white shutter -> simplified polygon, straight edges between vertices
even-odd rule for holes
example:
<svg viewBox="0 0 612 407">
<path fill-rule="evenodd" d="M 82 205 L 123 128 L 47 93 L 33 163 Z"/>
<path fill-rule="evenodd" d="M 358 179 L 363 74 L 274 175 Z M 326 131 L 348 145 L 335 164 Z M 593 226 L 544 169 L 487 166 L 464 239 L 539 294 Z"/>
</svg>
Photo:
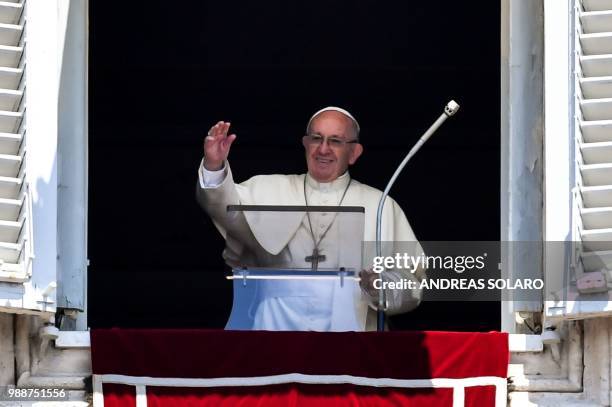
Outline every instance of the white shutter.
<svg viewBox="0 0 612 407">
<path fill-rule="evenodd" d="M 579 169 L 576 174 L 577 192 L 575 196 L 575 219 L 576 238 L 583 241 L 583 256 L 593 259 L 607 250 L 612 250 L 612 1 L 594 0 L 577 1 L 579 7 L 576 28 L 576 59 L 576 117 L 577 125 L 575 131 L 577 146 L 576 157 Z M 592 271 L 598 265 L 588 262 L 579 262 L 578 273 Z"/>
<path fill-rule="evenodd" d="M 25 159 L 24 129 L 22 125 L 24 116 L 23 98 L 25 85 L 24 76 L 24 38 L 23 34 L 25 17 L 23 12 L 24 4 L 17 2 L 0 1 L 0 282 L 23 282 L 28 280 L 31 274 L 31 261 L 33 256 L 31 198 L 29 187 L 24 181 L 26 172 Z"/>
<path fill-rule="evenodd" d="M 575 142 L 574 159 L 575 159 L 573 193 L 570 240 L 574 242 L 569 254 L 569 269 L 558 273 L 569 271 L 569 278 L 563 281 L 563 292 L 559 297 L 563 299 L 551 308 L 547 306 L 549 317 L 561 316 L 572 318 L 583 318 L 612 314 L 612 291 L 605 291 L 612 288 L 612 237 L 612 0 L 575 0 L 573 27 L 569 28 L 574 52 L 570 57 L 573 68 L 573 93 L 569 99 L 573 109 L 571 122 Z M 600 272 L 608 280 L 595 293 L 577 289 L 590 272 Z"/>
<path fill-rule="evenodd" d="M 38 313 L 50 316 L 56 311 L 57 263 L 57 196 L 58 82 L 58 74 L 61 58 L 58 24 L 58 0 L 0 1 L 0 312 Z"/>
</svg>

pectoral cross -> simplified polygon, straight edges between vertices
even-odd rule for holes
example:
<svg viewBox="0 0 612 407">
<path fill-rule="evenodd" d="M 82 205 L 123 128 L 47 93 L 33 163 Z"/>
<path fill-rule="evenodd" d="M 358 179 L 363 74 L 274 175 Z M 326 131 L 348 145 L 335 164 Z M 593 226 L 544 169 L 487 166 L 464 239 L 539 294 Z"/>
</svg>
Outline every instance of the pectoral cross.
<svg viewBox="0 0 612 407">
<path fill-rule="evenodd" d="M 312 264 L 312 271 L 317 271 L 319 261 L 325 261 L 326 257 L 325 255 L 319 254 L 318 248 L 315 247 L 311 256 L 307 256 L 305 259 L 306 262 L 311 262 Z"/>
</svg>

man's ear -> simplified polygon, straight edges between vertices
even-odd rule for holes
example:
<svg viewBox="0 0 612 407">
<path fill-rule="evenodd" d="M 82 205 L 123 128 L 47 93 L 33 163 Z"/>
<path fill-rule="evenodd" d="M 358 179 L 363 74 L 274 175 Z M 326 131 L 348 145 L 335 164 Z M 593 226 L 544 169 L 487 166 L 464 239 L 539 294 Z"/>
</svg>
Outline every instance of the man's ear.
<svg viewBox="0 0 612 407">
<path fill-rule="evenodd" d="M 302 144 L 307 151 L 307 146 L 306 137 L 308 136 L 303 136 L 302 139 Z"/>
<path fill-rule="evenodd" d="M 349 165 L 353 165 L 361 155 L 363 152 L 363 147 L 360 143 L 356 143 L 355 145 L 354 143 L 349 160 Z"/>
</svg>

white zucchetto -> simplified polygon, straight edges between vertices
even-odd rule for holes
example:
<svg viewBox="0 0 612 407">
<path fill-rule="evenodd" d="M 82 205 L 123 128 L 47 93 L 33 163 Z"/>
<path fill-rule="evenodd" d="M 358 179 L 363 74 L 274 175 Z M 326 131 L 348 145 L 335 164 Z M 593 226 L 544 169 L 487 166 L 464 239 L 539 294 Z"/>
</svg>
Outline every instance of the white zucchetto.
<svg viewBox="0 0 612 407">
<path fill-rule="evenodd" d="M 346 110 L 339 107 L 332 106 L 328 106 L 319 110 L 312 115 L 307 124 L 307 129 L 309 128 L 312 121 L 315 117 L 324 112 L 329 111 L 335 111 L 340 113 L 351 119 L 355 125 L 358 133 L 360 132 L 360 128 L 359 124 L 352 114 L 350 113 Z"/>
</svg>

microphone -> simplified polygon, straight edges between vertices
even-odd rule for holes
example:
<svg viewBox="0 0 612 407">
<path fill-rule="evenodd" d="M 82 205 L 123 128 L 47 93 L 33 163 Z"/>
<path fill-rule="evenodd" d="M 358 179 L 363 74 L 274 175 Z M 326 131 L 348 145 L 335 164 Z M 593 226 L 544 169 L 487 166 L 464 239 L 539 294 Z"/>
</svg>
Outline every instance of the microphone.
<svg viewBox="0 0 612 407">
<path fill-rule="evenodd" d="M 445 114 L 449 117 L 453 116 L 459 109 L 460 105 L 453 100 L 452 100 L 445 106 L 444 110 Z"/>
<path fill-rule="evenodd" d="M 388 183 L 380 199 L 377 212 L 376 225 L 376 256 L 382 256 L 381 237 L 381 232 L 382 214 L 385 201 L 392 186 L 407 163 L 444 122 L 448 118 L 454 115 L 459 109 L 459 104 L 452 100 L 445 106 L 444 111 L 430 127 L 421 137 L 408 153 L 398 167 Z M 379 293 L 377 311 L 377 331 L 384 331 L 385 317 L 385 311 L 387 307 L 384 285 L 382 284 L 384 271 L 380 275 L 381 283 Z"/>
</svg>

